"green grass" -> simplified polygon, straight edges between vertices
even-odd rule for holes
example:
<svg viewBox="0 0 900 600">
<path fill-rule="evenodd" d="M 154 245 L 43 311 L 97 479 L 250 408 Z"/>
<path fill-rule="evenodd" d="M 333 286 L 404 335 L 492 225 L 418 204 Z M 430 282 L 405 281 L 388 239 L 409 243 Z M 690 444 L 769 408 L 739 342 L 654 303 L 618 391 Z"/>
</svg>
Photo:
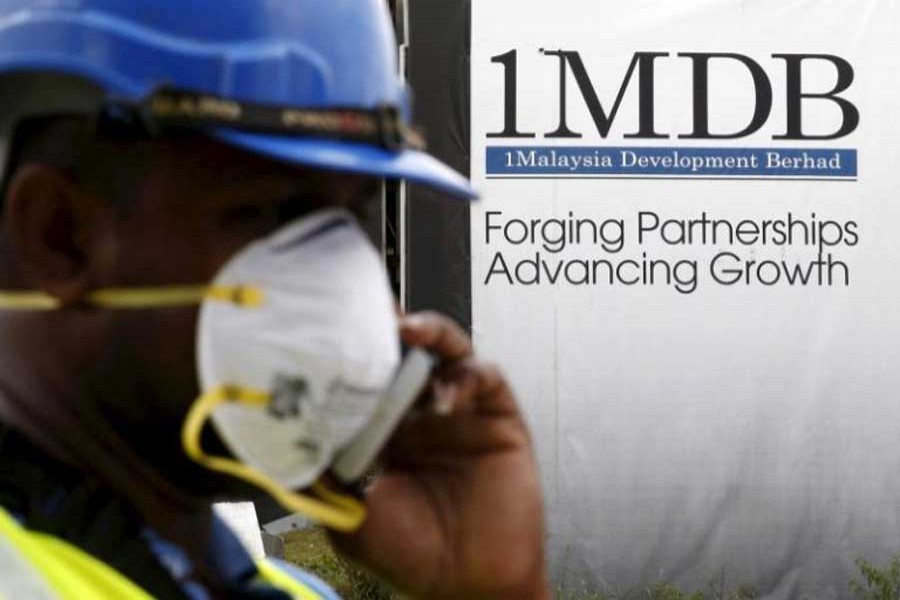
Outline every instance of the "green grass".
<svg viewBox="0 0 900 600">
<path fill-rule="evenodd" d="M 390 587 L 350 561 L 337 554 L 332 547 L 326 535 L 322 530 L 313 528 L 289 533 L 283 537 L 286 559 L 313 573 L 328 583 L 346 600 L 402 600 L 401 596 L 392 591 Z"/>
<path fill-rule="evenodd" d="M 554 592 L 554 599 L 559 600 L 755 600 L 758 596 L 752 589 L 743 587 L 736 590 L 730 590 L 721 585 L 711 582 L 705 591 L 685 592 L 669 584 L 657 584 L 644 589 L 638 589 L 620 593 L 612 592 L 602 592 L 591 590 L 586 587 L 582 589 L 572 588 L 557 588 Z"/>
<path fill-rule="evenodd" d="M 325 534 L 320 529 L 308 529 L 287 534 L 284 538 L 286 559 L 297 564 L 328 582 L 346 600 L 404 600 L 402 596 L 364 570 L 335 552 Z M 587 585 L 556 589 L 553 596 L 557 600 L 754 600 L 759 596 L 751 587 L 730 588 L 723 580 L 712 581 L 704 590 L 685 592 L 667 584 L 658 584 L 647 588 L 619 593 L 593 590 Z M 858 600 L 900 600 L 900 554 L 885 566 L 873 565 L 862 559 L 857 560 L 860 576 L 849 583 L 849 588 Z"/>
<path fill-rule="evenodd" d="M 887 565 L 880 567 L 869 563 L 863 559 L 857 559 L 856 564 L 860 571 L 861 578 L 851 581 L 850 588 L 859 600 L 900 600 L 900 554 Z"/>
</svg>

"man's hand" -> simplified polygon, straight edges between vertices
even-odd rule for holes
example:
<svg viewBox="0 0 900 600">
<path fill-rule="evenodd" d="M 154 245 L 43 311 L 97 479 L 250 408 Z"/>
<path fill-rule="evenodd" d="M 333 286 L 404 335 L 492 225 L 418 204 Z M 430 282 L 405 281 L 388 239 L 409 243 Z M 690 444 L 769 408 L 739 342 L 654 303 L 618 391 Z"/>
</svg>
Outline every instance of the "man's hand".
<svg viewBox="0 0 900 600">
<path fill-rule="evenodd" d="M 501 372 L 473 359 L 470 338 L 451 320 L 435 314 L 418 314 L 402 319 L 402 338 L 406 345 L 424 348 L 438 356 L 444 364 L 434 379 L 432 406 L 403 424 L 388 449 L 385 470 L 365 497 L 369 515 L 362 529 L 353 535 L 337 538 L 340 548 L 417 598 L 462 599 L 505 599 L 528 600 L 549 598 L 544 562 L 543 516 L 540 485 L 528 433 L 514 398 Z"/>
</svg>

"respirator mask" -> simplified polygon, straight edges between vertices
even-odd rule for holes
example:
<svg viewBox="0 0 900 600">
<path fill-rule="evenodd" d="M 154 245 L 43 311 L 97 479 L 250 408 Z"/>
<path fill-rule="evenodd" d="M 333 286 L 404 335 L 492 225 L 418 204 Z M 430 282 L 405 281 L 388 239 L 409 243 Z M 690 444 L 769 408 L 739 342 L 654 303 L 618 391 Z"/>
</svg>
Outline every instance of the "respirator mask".
<svg viewBox="0 0 900 600">
<path fill-rule="evenodd" d="M 269 493 L 284 507 L 340 531 L 355 531 L 366 517 L 363 505 L 356 498 L 331 490 L 319 481 L 327 471 L 342 484 L 352 484 L 368 473 L 383 446 L 424 387 L 433 366 L 431 356 L 421 351 L 410 351 L 402 362 L 393 294 L 381 259 L 351 214 L 339 208 L 312 213 L 245 247 L 226 263 L 209 286 L 97 290 L 87 297 L 88 304 L 111 309 L 144 308 L 201 304 L 197 330 L 197 363 L 201 394 L 189 411 L 182 430 L 182 445 L 190 458 L 207 468 L 239 478 Z M 58 302 L 44 294 L 28 292 L 0 292 L 0 309 L 59 309 Z M 210 422 L 234 457 L 209 456 L 200 445 L 201 433 Z M 305 496 L 291 490 L 311 489 L 315 496 Z"/>
</svg>

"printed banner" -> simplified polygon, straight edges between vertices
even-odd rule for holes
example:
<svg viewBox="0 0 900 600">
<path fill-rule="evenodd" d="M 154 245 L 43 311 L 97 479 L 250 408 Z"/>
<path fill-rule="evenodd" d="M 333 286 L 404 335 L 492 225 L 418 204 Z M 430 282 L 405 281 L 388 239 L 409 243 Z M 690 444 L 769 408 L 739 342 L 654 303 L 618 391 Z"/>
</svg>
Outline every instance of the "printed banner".
<svg viewBox="0 0 900 600">
<path fill-rule="evenodd" d="M 506 367 L 524 403 L 537 445 L 548 502 L 553 565 L 558 577 L 616 592 L 663 581 L 701 589 L 712 580 L 753 587 L 764 598 L 847 598 L 857 557 L 881 563 L 900 552 L 900 305 L 900 202 L 896 201 L 900 172 L 900 121 L 895 115 L 900 83 L 893 65 L 900 49 L 900 4 L 889 0 L 679 0 L 556 0 L 495 0 L 472 3 L 471 173 L 486 199 L 472 210 L 472 316 L 476 345 Z"/>
</svg>

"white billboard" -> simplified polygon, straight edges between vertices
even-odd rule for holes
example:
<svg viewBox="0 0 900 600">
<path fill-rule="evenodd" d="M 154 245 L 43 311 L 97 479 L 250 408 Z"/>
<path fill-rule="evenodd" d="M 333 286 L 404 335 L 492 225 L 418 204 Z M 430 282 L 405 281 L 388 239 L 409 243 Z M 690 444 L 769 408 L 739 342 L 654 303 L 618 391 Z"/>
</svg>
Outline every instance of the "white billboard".
<svg viewBox="0 0 900 600">
<path fill-rule="evenodd" d="M 492 0 L 472 3 L 472 176 L 486 198 L 472 213 L 473 326 L 477 347 L 505 365 L 523 401 L 537 442 L 547 496 L 553 561 L 560 575 L 569 573 L 615 590 L 664 580 L 698 588 L 714 577 L 754 586 L 765 598 L 848 598 L 855 557 L 881 561 L 900 551 L 900 290 L 899 120 L 897 118 L 900 4 L 891 0 L 679 0 Z"/>
</svg>

